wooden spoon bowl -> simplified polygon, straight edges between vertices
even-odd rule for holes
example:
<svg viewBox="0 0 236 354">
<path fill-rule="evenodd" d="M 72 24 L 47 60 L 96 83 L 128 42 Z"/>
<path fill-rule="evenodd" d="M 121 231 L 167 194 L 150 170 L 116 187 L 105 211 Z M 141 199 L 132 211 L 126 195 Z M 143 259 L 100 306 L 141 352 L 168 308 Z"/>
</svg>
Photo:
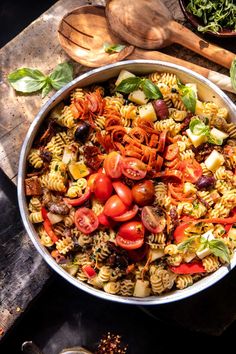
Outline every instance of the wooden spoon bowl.
<svg viewBox="0 0 236 354">
<path fill-rule="evenodd" d="M 169 11 L 161 0 L 108 0 L 106 6 L 106 14 L 112 31 L 121 38 L 138 47 L 149 49 L 161 48 L 173 43 L 177 43 L 229 69 L 236 54 L 212 44 L 204 40 L 182 25 L 173 20 Z"/>
<path fill-rule="evenodd" d="M 101 6 L 81 6 L 64 16 L 59 25 L 58 31 L 59 41 L 63 48 L 71 58 L 85 66 L 96 67 L 117 62 L 125 58 L 134 51 L 134 47 L 131 45 L 127 45 L 119 52 L 110 54 L 105 52 L 104 48 L 104 44 L 107 43 L 110 45 L 119 44 L 124 44 L 121 39 L 117 37 L 109 31 L 105 14 L 105 8 Z"/>
</svg>

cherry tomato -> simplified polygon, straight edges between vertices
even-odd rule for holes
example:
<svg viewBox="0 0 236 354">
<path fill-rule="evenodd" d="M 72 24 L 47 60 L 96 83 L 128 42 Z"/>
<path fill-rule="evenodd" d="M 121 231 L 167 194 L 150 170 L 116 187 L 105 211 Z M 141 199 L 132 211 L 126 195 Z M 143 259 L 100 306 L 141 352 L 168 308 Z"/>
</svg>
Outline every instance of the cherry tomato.
<svg viewBox="0 0 236 354">
<path fill-rule="evenodd" d="M 121 155 L 117 152 L 113 151 L 114 152 L 109 153 L 105 159 L 104 162 L 104 168 L 106 172 L 107 175 L 112 178 L 120 178 L 122 174 L 122 159 Z"/>
<path fill-rule="evenodd" d="M 144 239 L 129 240 L 122 237 L 123 236 L 117 235 L 116 237 L 116 241 L 117 245 L 124 249 L 128 250 L 132 250 L 140 248 L 143 244 L 144 243 Z"/>
<path fill-rule="evenodd" d="M 163 152 L 165 147 L 167 132 L 168 131 L 163 131 L 160 135 L 159 141 L 158 145 L 157 152 Z"/>
<path fill-rule="evenodd" d="M 117 182 L 113 182 L 113 186 L 117 194 L 123 202 L 123 203 L 129 207 L 132 204 L 133 198 L 131 190 L 124 184 L 122 182 L 116 181 Z"/>
<path fill-rule="evenodd" d="M 145 180 L 133 186 L 132 191 L 133 198 L 136 203 L 140 206 L 143 206 L 152 204 L 154 200 L 155 195 L 155 191 L 153 183 L 151 180 Z"/>
<path fill-rule="evenodd" d="M 128 208 L 127 207 L 117 195 L 112 195 L 107 201 L 104 207 L 104 209 L 103 211 L 105 215 L 111 217 L 115 217 L 125 213 L 126 212 Z"/>
<path fill-rule="evenodd" d="M 97 217 L 94 212 L 91 209 L 84 207 L 83 208 L 79 208 L 75 213 L 75 224 L 78 229 L 79 230 L 85 234 L 88 234 L 92 232 L 98 228 L 99 222 Z"/>
<path fill-rule="evenodd" d="M 123 237 L 130 240 L 134 240 L 139 239 L 144 237 L 145 229 L 143 223 L 140 221 L 130 221 L 121 225 L 118 231 L 118 234 Z"/>
<path fill-rule="evenodd" d="M 73 199 L 71 198 L 63 198 L 64 201 L 68 204 L 72 206 L 79 206 L 83 204 L 84 203 L 88 200 L 91 194 L 91 191 L 89 187 L 87 187 L 84 193 L 81 197 Z"/>
<path fill-rule="evenodd" d="M 139 209 L 137 205 L 134 205 L 133 209 L 129 210 L 123 214 L 118 216 L 114 217 L 113 218 L 114 221 L 121 222 L 127 221 L 133 218 L 137 214 L 138 210 Z"/>
<path fill-rule="evenodd" d="M 147 170 L 147 166 L 143 162 L 136 158 L 128 157 L 123 159 L 122 168 L 122 173 L 127 177 L 134 180 L 138 180 L 142 179 L 146 176 Z"/>
<path fill-rule="evenodd" d="M 94 181 L 94 183 L 93 190 L 96 198 L 102 203 L 106 202 L 112 194 L 113 187 L 110 178 L 106 175 L 102 173 L 98 173 Z"/>
<path fill-rule="evenodd" d="M 177 144 L 175 143 L 170 145 L 166 148 L 166 150 L 164 154 L 165 159 L 171 161 L 175 159 L 178 155 L 179 153 L 179 149 Z"/>
<path fill-rule="evenodd" d="M 194 159 L 188 159 L 186 160 L 181 162 L 179 166 L 178 167 L 179 170 L 183 172 L 184 180 L 188 182 L 195 183 L 202 175 L 202 168 L 200 164 Z"/>
<path fill-rule="evenodd" d="M 90 188 L 91 192 L 94 192 L 94 182 L 98 174 L 99 173 L 94 173 L 90 175 L 87 181 L 87 186 Z"/>
<path fill-rule="evenodd" d="M 182 182 L 182 172 L 177 170 L 175 170 L 169 171 L 168 170 L 164 171 L 158 172 L 152 176 L 158 178 L 159 176 L 162 180 L 170 183 L 174 183 L 178 184 Z"/>
<path fill-rule="evenodd" d="M 139 248 L 143 245 L 144 241 L 144 236 L 145 230 L 143 224 L 139 221 L 131 221 L 121 225 L 118 231 L 116 238 L 116 243 L 121 247 L 127 250 L 130 250 Z"/>
<path fill-rule="evenodd" d="M 102 213 L 98 215 L 98 219 L 100 224 L 106 227 L 112 228 L 116 225 L 115 224 L 114 220 L 113 220 L 108 217 L 102 212 Z"/>
<path fill-rule="evenodd" d="M 153 207 L 149 206 L 145 206 L 142 210 L 141 218 L 144 225 L 147 229 L 148 230 L 153 233 L 158 233 L 163 231 L 166 225 L 166 219 L 162 213 L 162 211 L 157 210 Z"/>
</svg>

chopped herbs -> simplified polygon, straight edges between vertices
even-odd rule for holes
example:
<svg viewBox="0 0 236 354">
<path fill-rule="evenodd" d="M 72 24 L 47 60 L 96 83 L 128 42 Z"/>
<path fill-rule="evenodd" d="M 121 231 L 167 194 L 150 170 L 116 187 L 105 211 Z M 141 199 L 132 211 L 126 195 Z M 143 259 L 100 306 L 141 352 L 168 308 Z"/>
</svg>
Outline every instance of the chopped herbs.
<svg viewBox="0 0 236 354">
<path fill-rule="evenodd" d="M 202 20 L 202 26 L 198 26 L 198 31 L 203 32 L 209 31 L 217 33 L 224 29 L 233 30 L 231 31 L 236 31 L 236 7 L 235 0 L 190 0 L 187 6 L 187 10 L 194 15 Z"/>
</svg>

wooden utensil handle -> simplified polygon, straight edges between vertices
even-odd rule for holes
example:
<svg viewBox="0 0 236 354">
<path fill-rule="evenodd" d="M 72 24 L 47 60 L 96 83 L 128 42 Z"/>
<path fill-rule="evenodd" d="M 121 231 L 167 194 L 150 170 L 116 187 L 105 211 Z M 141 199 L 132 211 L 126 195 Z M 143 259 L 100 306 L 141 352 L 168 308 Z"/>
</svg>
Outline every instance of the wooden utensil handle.
<svg viewBox="0 0 236 354">
<path fill-rule="evenodd" d="M 173 63 L 184 67 L 194 71 L 209 79 L 211 81 L 217 85 L 223 90 L 235 93 L 234 89 L 232 87 L 230 79 L 228 76 L 224 75 L 208 69 L 192 63 L 186 61 L 175 57 L 170 56 L 161 52 L 144 50 L 137 48 L 135 48 L 132 54 L 127 57 L 127 59 L 143 59 L 160 60 Z"/>
<path fill-rule="evenodd" d="M 190 30 L 175 21 L 170 21 L 169 28 L 171 32 L 171 40 L 176 43 L 180 44 L 197 53 L 207 58 L 212 61 L 217 63 L 229 69 L 234 58 L 235 58 L 236 54 L 233 53 L 215 45 L 211 44 L 205 40 L 198 36 Z"/>
</svg>

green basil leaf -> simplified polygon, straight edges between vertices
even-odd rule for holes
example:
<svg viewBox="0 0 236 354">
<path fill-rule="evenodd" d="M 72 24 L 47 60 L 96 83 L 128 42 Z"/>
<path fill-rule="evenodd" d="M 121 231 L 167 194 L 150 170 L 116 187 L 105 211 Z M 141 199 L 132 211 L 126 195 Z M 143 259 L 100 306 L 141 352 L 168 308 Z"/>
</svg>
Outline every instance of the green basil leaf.
<svg viewBox="0 0 236 354">
<path fill-rule="evenodd" d="M 52 90 L 52 86 L 51 86 L 50 82 L 46 82 L 45 86 L 42 88 L 42 98 L 43 98 Z"/>
<path fill-rule="evenodd" d="M 222 145 L 223 143 L 223 139 L 218 139 L 213 136 L 214 135 L 209 134 L 208 138 L 208 142 L 215 145 Z"/>
<path fill-rule="evenodd" d="M 125 48 L 127 46 L 120 44 L 114 44 L 104 43 L 104 50 L 105 52 L 110 54 L 119 52 Z"/>
<path fill-rule="evenodd" d="M 232 86 L 236 92 L 236 56 L 232 62 L 230 70 L 230 75 Z"/>
<path fill-rule="evenodd" d="M 138 89 L 142 81 L 142 79 L 138 77 L 129 77 L 129 78 L 122 80 L 118 86 L 116 87 L 116 91 L 121 91 L 119 92 L 127 93 L 127 94 L 132 92 Z"/>
<path fill-rule="evenodd" d="M 73 66 L 69 63 L 67 61 L 56 66 L 52 73 L 49 76 L 50 82 L 53 88 L 57 90 L 61 89 L 65 85 L 73 80 Z"/>
<path fill-rule="evenodd" d="M 218 239 L 214 239 L 208 242 L 208 246 L 211 251 L 214 255 L 223 259 L 224 261 L 229 262 L 230 262 L 230 256 L 228 247 L 226 246 L 224 242 Z"/>
<path fill-rule="evenodd" d="M 144 92 L 146 97 L 150 99 L 162 99 L 163 97 L 163 96 L 161 92 L 157 86 L 148 79 L 143 79 L 141 85 L 142 89 Z"/>
<path fill-rule="evenodd" d="M 209 135 L 209 127 L 205 125 L 206 124 L 199 119 L 197 118 L 195 118 L 190 121 L 189 127 L 191 131 L 194 135 Z"/>
<path fill-rule="evenodd" d="M 8 75 L 8 80 L 14 89 L 17 91 L 25 93 L 30 93 L 38 91 L 44 86 L 47 78 L 46 77 L 42 72 L 36 69 L 26 68 L 21 68 L 13 72 Z"/>
<path fill-rule="evenodd" d="M 188 111 L 192 112 L 193 113 L 195 112 L 197 97 L 196 99 L 196 94 L 194 90 L 190 87 L 183 86 L 185 87 L 181 89 L 182 94 L 181 99 Z"/>
</svg>

